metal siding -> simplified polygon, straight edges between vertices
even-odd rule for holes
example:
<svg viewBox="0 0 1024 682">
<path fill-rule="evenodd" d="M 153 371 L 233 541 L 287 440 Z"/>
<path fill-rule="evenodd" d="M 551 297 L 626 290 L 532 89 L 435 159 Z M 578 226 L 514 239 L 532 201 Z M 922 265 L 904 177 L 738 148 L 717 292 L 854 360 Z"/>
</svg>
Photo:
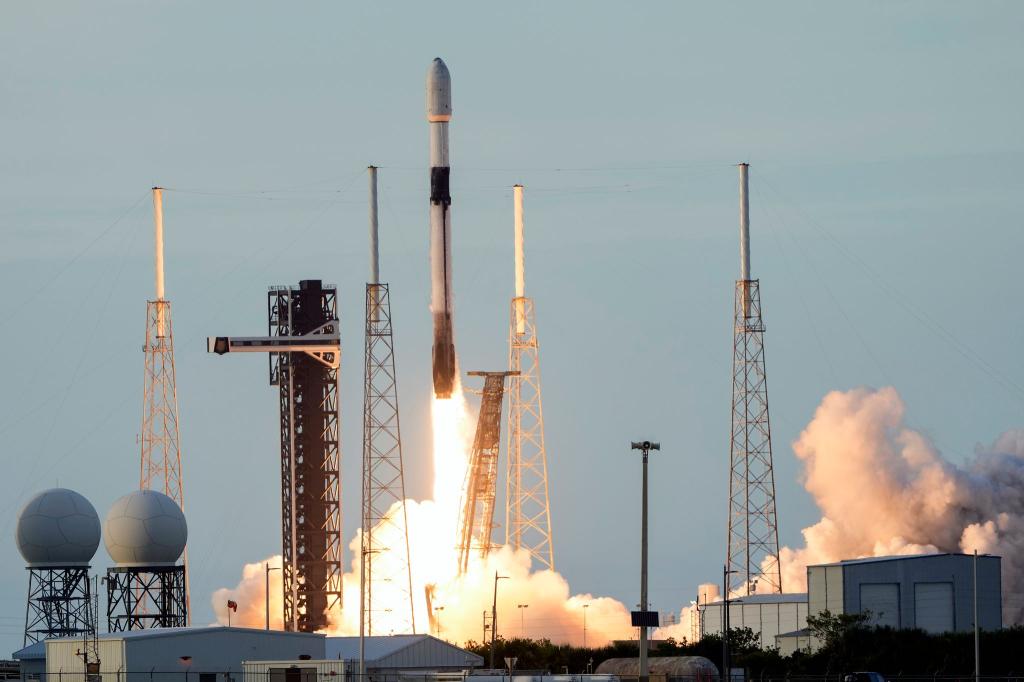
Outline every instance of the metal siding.
<svg viewBox="0 0 1024 682">
<path fill-rule="evenodd" d="M 844 602 L 843 566 L 827 566 L 825 569 L 825 579 L 826 591 L 825 608 L 833 614 L 840 614 L 844 613 Z"/>
<path fill-rule="evenodd" d="M 915 620 L 916 627 L 930 633 L 935 634 L 954 631 L 955 626 L 954 617 L 953 582 L 923 582 L 914 585 Z"/>
<path fill-rule="evenodd" d="M 807 568 L 808 584 L 808 601 L 810 613 L 816 614 L 820 613 L 826 609 L 826 592 L 825 567 L 819 566 L 813 566 Z"/>
<path fill-rule="evenodd" d="M 50 640 L 46 642 L 46 654 L 45 669 L 48 677 L 65 682 L 84 682 L 84 667 L 82 659 L 75 653 L 83 647 L 83 639 L 67 639 L 65 640 Z M 122 639 L 102 639 L 98 641 L 103 682 L 118 682 L 118 672 L 124 670 L 124 661 Z"/>
<path fill-rule="evenodd" d="M 870 612 L 871 616 L 868 622 L 874 626 L 885 626 L 898 629 L 901 623 L 900 612 L 900 585 L 896 583 L 861 583 L 859 587 L 860 603 L 859 613 Z"/>
</svg>

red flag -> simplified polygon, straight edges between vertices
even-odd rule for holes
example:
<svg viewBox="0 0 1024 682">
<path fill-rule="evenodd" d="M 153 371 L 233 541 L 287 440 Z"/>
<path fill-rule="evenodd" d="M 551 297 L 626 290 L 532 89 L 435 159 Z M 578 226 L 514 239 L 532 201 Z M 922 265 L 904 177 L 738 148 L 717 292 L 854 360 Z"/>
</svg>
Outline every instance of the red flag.
<svg viewBox="0 0 1024 682">
<path fill-rule="evenodd" d="M 232 600 L 228 600 L 227 603 L 227 608 L 232 610 L 233 611 L 237 612 L 237 610 L 238 606 L 236 602 Z"/>
</svg>

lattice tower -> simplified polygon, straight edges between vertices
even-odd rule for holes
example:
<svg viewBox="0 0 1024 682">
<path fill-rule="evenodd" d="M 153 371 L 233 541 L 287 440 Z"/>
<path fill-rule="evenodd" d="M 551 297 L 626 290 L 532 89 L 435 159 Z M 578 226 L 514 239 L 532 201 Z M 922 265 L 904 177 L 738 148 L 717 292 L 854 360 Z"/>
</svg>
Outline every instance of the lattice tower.
<svg viewBox="0 0 1024 682">
<path fill-rule="evenodd" d="M 175 501 L 181 509 L 185 510 L 183 488 L 178 405 L 177 401 L 173 330 L 170 301 L 164 297 L 163 230 L 162 188 L 153 188 L 155 227 L 156 300 L 147 301 L 147 318 L 144 350 L 144 394 L 142 424 L 140 436 L 141 448 L 140 489 L 160 491 Z M 189 601 L 188 584 L 188 555 L 186 547 L 183 557 L 186 605 Z"/>
<path fill-rule="evenodd" d="M 493 546 L 494 514 L 498 472 L 498 462 L 501 438 L 501 421 L 505 379 L 512 372 L 467 372 L 471 376 L 483 376 L 485 381 L 482 393 L 477 425 L 465 482 L 458 540 L 459 562 L 459 573 L 467 573 L 471 557 L 486 558 Z"/>
<path fill-rule="evenodd" d="M 510 333 L 510 371 L 519 373 L 510 377 L 509 398 L 510 407 L 508 435 L 506 489 L 506 543 L 517 549 L 526 549 L 534 560 L 543 568 L 554 569 L 554 557 L 550 511 L 538 348 L 532 298 L 518 297 L 512 301 Z M 520 312 L 524 324 L 521 334 L 517 323 Z"/>
<path fill-rule="evenodd" d="M 367 283 L 366 289 L 365 361 L 363 426 L 362 559 L 365 568 L 363 598 L 365 635 L 415 633 L 415 618 L 409 550 L 407 517 L 392 326 L 388 283 Z"/>
<path fill-rule="evenodd" d="M 732 403 L 732 426 L 730 442 L 730 475 L 727 562 L 730 594 L 778 593 L 782 591 L 767 387 L 763 338 L 764 330 L 758 280 L 749 278 L 749 217 L 747 193 L 747 164 L 740 164 L 741 277 L 735 285 Z"/>
<path fill-rule="evenodd" d="M 512 300 L 509 339 L 510 352 L 509 371 L 518 374 L 510 378 L 510 404 L 507 455 L 506 497 L 506 543 L 517 549 L 526 549 L 534 561 L 544 568 L 554 569 L 554 555 L 550 511 L 538 347 L 533 300 L 525 296 L 525 273 L 523 199 L 523 187 L 517 184 L 513 187 L 515 252 L 515 296 Z"/>
<path fill-rule="evenodd" d="M 282 535 L 284 622 L 286 630 L 313 632 L 328 626 L 326 611 L 342 607 L 342 534 L 338 398 L 338 364 L 332 352 L 317 356 L 298 352 L 275 352 L 270 354 L 270 382 L 279 387 L 282 496 Z M 336 288 L 323 286 L 319 280 L 302 280 L 298 287 L 273 287 L 268 294 L 268 323 L 270 338 L 337 333 Z"/>
<path fill-rule="evenodd" d="M 185 627 L 187 622 L 187 605 L 185 599 L 185 566 L 166 566 L 134 567 L 113 567 L 108 569 L 106 577 L 107 591 L 107 623 L 109 632 L 117 632 L 159 628 L 176 628 Z"/>
</svg>

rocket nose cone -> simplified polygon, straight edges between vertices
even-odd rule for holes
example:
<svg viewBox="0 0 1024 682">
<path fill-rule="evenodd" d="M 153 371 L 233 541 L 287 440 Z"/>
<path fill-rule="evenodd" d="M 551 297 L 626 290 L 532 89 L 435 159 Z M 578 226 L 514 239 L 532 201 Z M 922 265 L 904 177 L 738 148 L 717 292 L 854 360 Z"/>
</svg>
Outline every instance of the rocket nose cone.
<svg viewBox="0 0 1024 682">
<path fill-rule="evenodd" d="M 435 58 L 432 62 L 428 71 L 426 83 L 426 106 L 427 120 L 432 122 L 449 121 L 452 115 L 451 98 L 451 80 L 449 71 L 442 58 Z"/>
</svg>

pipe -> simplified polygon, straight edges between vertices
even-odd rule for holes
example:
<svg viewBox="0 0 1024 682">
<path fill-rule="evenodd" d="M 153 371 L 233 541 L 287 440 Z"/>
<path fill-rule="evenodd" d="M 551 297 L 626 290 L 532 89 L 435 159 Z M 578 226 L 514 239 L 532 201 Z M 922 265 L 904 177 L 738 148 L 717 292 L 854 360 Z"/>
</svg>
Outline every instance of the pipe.
<svg viewBox="0 0 1024 682">
<path fill-rule="evenodd" d="M 750 299 L 749 282 L 751 278 L 750 271 L 749 207 L 748 190 L 748 177 L 749 163 L 739 163 L 740 180 L 740 277 L 743 299 L 742 298 L 743 314 L 745 318 L 750 317 Z"/>
<path fill-rule="evenodd" d="M 369 232 L 370 254 L 370 283 L 375 284 L 379 283 L 379 258 L 378 235 L 378 203 L 377 180 L 377 167 L 370 165 L 368 169 L 369 179 Z"/>
<path fill-rule="evenodd" d="M 158 187 L 152 187 L 153 198 L 155 229 L 155 276 L 156 298 L 156 323 L 157 331 L 156 335 L 158 339 L 165 338 L 165 315 L 163 302 L 165 293 L 164 282 L 164 262 L 162 188 Z"/>
<path fill-rule="evenodd" d="M 523 299 L 525 295 L 524 236 L 523 205 L 523 186 L 518 184 L 513 186 L 514 210 L 514 217 L 515 281 L 516 313 L 516 332 L 521 335 L 525 333 L 525 303 Z"/>
</svg>

